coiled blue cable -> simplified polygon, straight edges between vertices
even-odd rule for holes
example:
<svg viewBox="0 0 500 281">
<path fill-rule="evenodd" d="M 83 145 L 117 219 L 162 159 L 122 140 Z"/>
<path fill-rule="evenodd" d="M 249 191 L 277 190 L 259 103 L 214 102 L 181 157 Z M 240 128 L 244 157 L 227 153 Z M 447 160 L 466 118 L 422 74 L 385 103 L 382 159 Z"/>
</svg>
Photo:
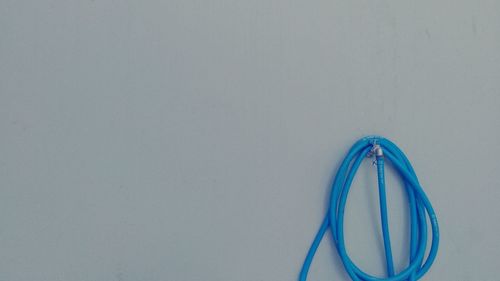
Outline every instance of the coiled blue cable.
<svg viewBox="0 0 500 281">
<path fill-rule="evenodd" d="M 392 142 L 382 137 L 370 136 L 361 139 L 352 146 L 337 172 L 332 186 L 329 209 L 313 242 L 306 257 L 299 277 L 299 281 L 306 281 L 310 266 L 317 249 L 326 231 L 330 228 L 336 249 L 350 278 L 355 281 L 393 281 L 408 280 L 412 281 L 420 279 L 430 268 L 436 256 L 439 242 L 439 230 L 436 216 L 430 202 L 419 183 L 418 179 L 409 161 L 402 151 Z M 355 175 L 363 159 L 372 155 L 376 157 L 382 230 L 386 261 L 387 277 L 383 278 L 373 276 L 363 271 L 353 263 L 346 250 L 344 235 L 344 212 L 349 190 Z M 409 263 L 405 269 L 396 274 L 394 270 L 388 223 L 385 187 L 384 164 L 384 157 L 391 162 L 403 180 L 409 204 L 410 228 Z M 425 258 L 428 228 L 426 215 L 429 219 L 432 233 L 432 240 L 429 253 Z"/>
</svg>

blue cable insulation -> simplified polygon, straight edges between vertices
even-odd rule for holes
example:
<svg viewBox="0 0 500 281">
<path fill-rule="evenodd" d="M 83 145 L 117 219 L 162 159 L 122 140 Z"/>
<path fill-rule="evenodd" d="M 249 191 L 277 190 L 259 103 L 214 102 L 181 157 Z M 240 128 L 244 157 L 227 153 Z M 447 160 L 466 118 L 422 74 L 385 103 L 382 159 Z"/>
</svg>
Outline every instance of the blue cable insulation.
<svg viewBox="0 0 500 281">
<path fill-rule="evenodd" d="M 396 145 L 386 138 L 375 136 L 370 136 L 358 140 L 350 149 L 340 166 L 334 179 L 331 192 L 329 208 L 308 252 L 299 276 L 299 281 L 306 281 L 309 269 L 317 249 L 326 232 L 330 229 L 335 247 L 346 271 L 353 281 L 394 281 L 407 280 L 412 281 L 420 279 L 429 269 L 436 257 L 439 243 L 439 231 L 437 219 L 432 205 L 420 185 L 414 170 L 406 156 Z M 344 237 L 344 213 L 349 190 L 355 175 L 360 165 L 365 158 L 373 153 L 373 149 L 376 144 L 382 149 L 383 155 L 376 156 L 379 193 L 380 209 L 387 273 L 387 277 L 375 277 L 365 272 L 355 265 L 347 253 Z M 384 158 L 391 162 L 403 181 L 408 201 L 410 220 L 410 238 L 408 266 L 396 274 L 394 269 L 388 223 L 384 171 Z M 425 256 L 427 245 L 427 235 L 428 227 L 427 216 L 429 219 L 432 236 L 429 254 Z"/>
<path fill-rule="evenodd" d="M 388 223 L 387 207 L 386 198 L 385 182 L 384 171 L 384 158 L 380 156 L 376 156 L 377 171 L 379 192 L 380 212 L 382 225 L 382 229 L 384 244 L 387 266 L 387 272 L 389 276 L 394 276 L 394 268 L 390 238 Z"/>
</svg>

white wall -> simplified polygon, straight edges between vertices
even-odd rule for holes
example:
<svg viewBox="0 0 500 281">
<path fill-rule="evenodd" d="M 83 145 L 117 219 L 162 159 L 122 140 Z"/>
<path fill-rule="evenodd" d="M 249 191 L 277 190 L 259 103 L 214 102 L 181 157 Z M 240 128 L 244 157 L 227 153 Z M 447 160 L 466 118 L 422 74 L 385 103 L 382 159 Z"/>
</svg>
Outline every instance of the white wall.
<svg viewBox="0 0 500 281">
<path fill-rule="evenodd" d="M 114 1 L 0 0 L 0 280 L 129 281 L 135 280 L 212 281 L 296 280 L 302 261 L 325 211 L 331 177 L 348 147 L 360 136 L 376 133 L 391 138 L 407 152 L 436 210 L 442 231 L 439 257 L 424 280 L 492 281 L 498 278 L 500 191 L 500 18 L 500 2 L 492 0 L 466 1 L 395 0 L 311 1 L 232 1 L 228 0 Z M 346 223 L 350 254 L 361 267 L 374 274 L 383 274 L 374 171 L 367 160 L 354 185 Z M 405 265 L 405 201 L 395 179 L 389 178 L 390 221 L 398 269 Z M 311 280 L 348 280 L 329 241 L 325 241 L 311 269 Z"/>
</svg>

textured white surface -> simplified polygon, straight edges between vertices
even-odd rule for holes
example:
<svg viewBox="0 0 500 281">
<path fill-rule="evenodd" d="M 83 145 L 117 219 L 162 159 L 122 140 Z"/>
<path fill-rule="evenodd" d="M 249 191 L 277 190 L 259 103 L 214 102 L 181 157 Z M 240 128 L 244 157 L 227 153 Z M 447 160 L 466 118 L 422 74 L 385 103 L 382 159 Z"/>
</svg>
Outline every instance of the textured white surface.
<svg viewBox="0 0 500 281">
<path fill-rule="evenodd" d="M 499 277 L 500 189 L 500 26 L 498 1 L 363 0 L 347 1 L 231 1 L 227 0 L 131 1 L 95 0 L 91 1 L 1 0 L 0 13 L 0 280 L 5 281 L 105 281 L 160 280 L 183 281 L 262 281 L 295 280 L 307 250 L 323 216 L 332 175 L 348 147 L 360 136 L 377 133 L 391 138 L 407 153 L 437 211 L 443 239 L 437 261 L 424 280 L 492 281 Z M 374 172 L 368 161 L 358 175 L 349 202 L 347 218 L 348 247 L 355 260 L 370 273 L 383 273 Z M 394 178 L 389 178 L 390 221 L 397 266 L 404 266 L 405 242 L 404 198 Z M 311 270 L 311 280 L 347 280 L 329 240 L 321 248 Z"/>
</svg>

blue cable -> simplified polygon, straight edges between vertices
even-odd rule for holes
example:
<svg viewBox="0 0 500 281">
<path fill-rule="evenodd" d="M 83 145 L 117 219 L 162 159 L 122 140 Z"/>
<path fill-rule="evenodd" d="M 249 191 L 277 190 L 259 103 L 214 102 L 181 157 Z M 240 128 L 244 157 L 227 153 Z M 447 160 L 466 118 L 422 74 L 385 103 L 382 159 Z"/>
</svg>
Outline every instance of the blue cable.
<svg viewBox="0 0 500 281">
<path fill-rule="evenodd" d="M 382 137 L 370 136 L 361 139 L 352 146 L 338 170 L 333 183 L 328 211 L 314 240 L 309 250 L 300 273 L 299 281 L 306 281 L 311 262 L 322 239 L 328 229 L 331 231 L 335 247 L 346 270 L 351 279 L 355 281 L 394 281 L 407 280 L 412 281 L 420 279 L 430 268 L 436 256 L 439 242 L 439 230 L 436 216 L 430 202 L 419 183 L 418 179 L 409 161 L 402 151 L 392 142 Z M 387 277 L 381 278 L 370 275 L 356 266 L 347 254 L 344 237 L 344 215 L 347 196 L 354 177 L 363 159 L 375 155 L 377 168 L 382 234 L 386 260 Z M 384 158 L 390 161 L 403 180 L 409 204 L 410 228 L 409 263 L 405 269 L 396 274 L 394 269 L 388 223 L 385 186 L 384 165 Z M 432 240 L 429 253 L 425 258 L 427 243 L 428 224 L 426 215 L 429 219 L 432 233 Z"/>
</svg>

